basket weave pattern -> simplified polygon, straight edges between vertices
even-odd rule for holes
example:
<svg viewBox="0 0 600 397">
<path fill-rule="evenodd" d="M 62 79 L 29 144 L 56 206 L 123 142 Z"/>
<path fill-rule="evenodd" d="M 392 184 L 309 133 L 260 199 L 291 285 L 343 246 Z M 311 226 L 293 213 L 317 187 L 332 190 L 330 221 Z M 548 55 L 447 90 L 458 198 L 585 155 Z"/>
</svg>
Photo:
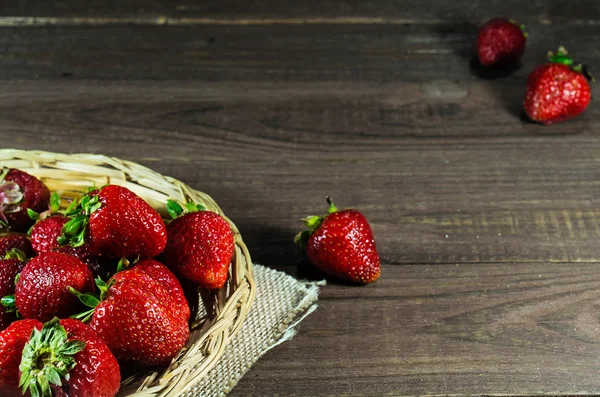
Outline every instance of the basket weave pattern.
<svg viewBox="0 0 600 397">
<path fill-rule="evenodd" d="M 68 205 L 69 199 L 78 198 L 88 187 L 114 184 L 128 188 L 143 198 L 165 218 L 168 214 L 165 206 L 168 198 L 183 203 L 190 201 L 203 205 L 206 209 L 222 215 L 230 224 L 235 237 L 235 251 L 226 285 L 219 290 L 201 292 L 193 329 L 188 343 L 168 368 L 158 372 L 147 372 L 123 380 L 118 397 L 175 397 L 183 394 L 215 366 L 232 336 L 239 330 L 248 313 L 256 292 L 250 255 L 236 226 L 223 213 L 211 197 L 175 179 L 164 176 L 138 164 L 107 156 L 91 154 L 63 154 L 39 151 L 29 151 L 9 149 L 0 149 L 0 166 L 20 169 L 41 179 L 51 191 L 57 191 L 63 200 L 62 206 Z"/>
</svg>

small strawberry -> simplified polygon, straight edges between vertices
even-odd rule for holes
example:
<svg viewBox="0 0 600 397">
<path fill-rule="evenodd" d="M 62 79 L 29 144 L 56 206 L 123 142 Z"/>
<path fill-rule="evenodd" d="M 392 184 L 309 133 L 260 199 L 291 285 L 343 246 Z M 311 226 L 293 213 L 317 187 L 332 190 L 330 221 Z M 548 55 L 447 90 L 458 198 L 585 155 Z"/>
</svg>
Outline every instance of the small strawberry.
<svg viewBox="0 0 600 397">
<path fill-rule="evenodd" d="M 38 255 L 45 252 L 53 251 L 59 248 L 58 238 L 61 236 L 63 227 L 70 220 L 65 215 L 56 214 L 42 220 L 40 220 L 35 224 L 31 230 L 31 241 L 33 248 Z"/>
<path fill-rule="evenodd" d="M 16 308 L 14 301 L 15 279 L 25 264 L 25 256 L 23 252 L 17 249 L 13 249 L 3 256 L 0 262 L 0 298 L 2 298 L 0 308 L 0 330 L 2 330 L 9 326 L 16 318 L 15 314 Z"/>
<path fill-rule="evenodd" d="M 66 317 L 77 312 L 80 307 L 77 297 L 70 293 L 70 288 L 82 292 L 90 292 L 94 290 L 94 283 L 92 274 L 88 267 L 80 260 L 75 257 L 63 253 L 53 252 L 46 252 L 30 260 L 21 272 L 15 290 L 15 301 L 17 309 L 24 318 L 31 318 L 46 322 L 55 316 Z"/>
<path fill-rule="evenodd" d="M 358 211 L 351 209 L 340 211 L 336 208 L 328 197 L 329 209 L 329 214 L 322 216 L 311 216 L 306 219 L 306 224 L 309 230 L 299 233 L 295 239 L 295 243 L 306 250 L 309 261 L 319 269 L 331 275 L 354 283 L 365 284 L 375 281 L 380 275 L 380 263 L 371 228 L 365 217 Z"/>
<path fill-rule="evenodd" d="M 9 252 L 13 249 L 17 249 L 23 252 L 27 258 L 33 257 L 34 252 L 31 243 L 28 238 L 24 235 L 15 233 L 0 237 L 0 257 L 3 257 Z"/>
<path fill-rule="evenodd" d="M 234 251 L 234 237 L 229 223 L 217 213 L 201 210 L 194 204 L 188 205 L 188 213 L 182 216 L 183 210 L 179 204 L 170 200 L 168 203 L 168 207 L 174 220 L 168 224 L 167 229 L 168 242 L 163 254 L 165 264 L 172 270 L 197 286 L 211 290 L 219 289 L 225 285 Z"/>
<path fill-rule="evenodd" d="M 0 396 L 5 397 L 23 397 L 19 386 L 19 367 L 22 357 L 22 352 L 31 335 L 33 330 L 42 328 L 42 323 L 36 320 L 30 319 L 15 322 L 0 333 Z"/>
<path fill-rule="evenodd" d="M 547 125 L 576 117 L 586 109 L 591 99 L 591 90 L 588 80 L 593 80 L 585 68 L 581 65 L 574 66 L 573 60 L 568 54 L 564 47 L 560 47 L 556 54 L 549 52 L 549 62 L 538 67 L 529 75 L 527 83 L 527 90 L 524 102 L 524 109 L 528 117 L 533 121 Z"/>
<path fill-rule="evenodd" d="M 63 227 L 63 234 L 59 240 L 62 245 L 67 242 L 74 247 L 82 246 L 87 240 L 91 252 L 96 255 L 103 255 L 117 257 L 153 257 L 159 255 L 163 250 L 166 244 L 166 228 L 164 222 L 158 213 L 145 201 L 127 188 L 115 185 L 107 185 L 96 192 L 88 193 L 78 203 L 67 210 L 67 214 L 73 218 Z"/>
<path fill-rule="evenodd" d="M 480 63 L 484 66 L 503 66 L 516 63 L 520 60 L 524 53 L 526 43 L 527 35 L 523 30 L 523 25 L 519 26 L 516 22 L 508 19 L 499 18 L 488 21 L 480 28 L 478 33 L 476 45 L 477 55 Z"/>
<path fill-rule="evenodd" d="M 91 319 L 89 325 L 106 343 L 118 359 L 147 366 L 157 366 L 169 364 L 186 343 L 190 332 L 188 323 L 190 315 L 190 310 L 182 288 L 175 276 L 162 264 L 152 259 L 144 259 L 131 268 L 115 274 L 106 284 L 97 278 L 96 282 L 100 293 L 100 297 L 73 292 L 80 297 L 81 301 L 92 309 L 77 316 L 85 321 Z"/>
<path fill-rule="evenodd" d="M 28 210 L 32 210 L 36 212 L 41 212 L 48 209 L 50 200 L 50 193 L 45 184 L 33 176 L 17 169 L 7 169 L 0 177 L 0 221 L 11 230 L 21 232 L 26 232 L 35 221 L 28 216 Z"/>
</svg>

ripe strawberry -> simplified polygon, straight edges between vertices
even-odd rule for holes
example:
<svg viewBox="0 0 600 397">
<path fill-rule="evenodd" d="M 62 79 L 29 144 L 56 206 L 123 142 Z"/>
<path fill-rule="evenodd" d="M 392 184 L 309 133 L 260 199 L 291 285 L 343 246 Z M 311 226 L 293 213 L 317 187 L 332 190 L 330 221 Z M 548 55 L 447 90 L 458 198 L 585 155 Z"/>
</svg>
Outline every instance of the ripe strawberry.
<svg viewBox="0 0 600 397">
<path fill-rule="evenodd" d="M 519 26 L 516 22 L 507 19 L 497 18 L 489 21 L 480 28 L 477 37 L 476 48 L 479 61 L 483 66 L 503 66 L 516 63 L 521 59 L 525 49 L 527 35 L 523 30 L 523 25 Z"/>
<path fill-rule="evenodd" d="M 576 117 L 586 109 L 591 99 L 591 89 L 587 79 L 592 79 L 582 65 L 573 66 L 573 60 L 568 54 L 564 47 L 560 47 L 556 54 L 549 53 L 549 62 L 536 68 L 529 76 L 527 84 L 527 90 L 524 102 L 524 110 L 531 120 L 547 125 Z"/>
<path fill-rule="evenodd" d="M 23 252 L 27 258 L 32 257 L 34 252 L 33 251 L 31 243 L 24 234 L 10 234 L 0 238 L 0 257 L 4 257 L 5 255 L 13 249 L 17 249 Z"/>
<path fill-rule="evenodd" d="M 120 373 L 117 361 L 104 342 L 90 329 L 80 321 L 71 319 L 60 320 L 56 317 L 45 324 L 35 320 L 26 320 L 18 321 L 0 335 L 0 347 L 5 340 L 7 347 L 12 343 L 15 348 L 8 350 L 6 366 L 0 366 L 6 368 L 6 379 L 0 378 L 0 390 L 6 391 L 11 397 L 27 393 L 32 397 L 113 397 L 118 391 L 120 384 Z"/>
<path fill-rule="evenodd" d="M 83 197 L 76 206 L 67 210 L 67 214 L 73 218 L 63 227 L 63 237 L 58 241 L 62 244 L 68 241 L 74 247 L 83 245 L 87 239 L 90 250 L 93 254 L 117 257 L 133 257 L 139 255 L 143 257 L 153 257 L 159 255 L 163 250 L 166 244 L 166 228 L 164 222 L 158 213 L 145 201 L 127 188 L 115 185 L 107 185 L 98 191 Z"/>
<path fill-rule="evenodd" d="M 21 272 L 15 290 L 15 301 L 17 309 L 24 318 L 31 318 L 46 322 L 55 316 L 66 317 L 78 311 L 80 307 L 77 297 L 69 292 L 71 288 L 81 292 L 90 292 L 94 290 L 94 283 L 92 273 L 84 263 L 75 257 L 63 253 L 53 252 L 46 252 L 30 260 Z"/>
<path fill-rule="evenodd" d="M 97 279 L 98 288 L 101 292 L 99 297 L 94 297 L 89 294 L 79 294 L 81 301 L 93 309 L 76 316 L 86 321 L 91 317 L 90 326 L 106 343 L 118 359 L 147 366 L 166 365 L 172 360 L 186 343 L 190 333 L 188 323 L 190 315 L 190 309 L 178 280 L 164 265 L 152 259 L 144 259 L 131 268 L 115 274 L 107 284 Z"/>
<path fill-rule="evenodd" d="M 365 284 L 375 281 L 380 275 L 380 263 L 373 236 L 370 226 L 365 217 L 358 211 L 351 209 L 339 211 L 328 198 L 330 206 L 328 214 L 321 217 L 313 216 L 306 218 L 306 224 L 309 230 L 299 233 L 294 240 L 299 246 L 305 248 L 308 258 L 313 265 L 330 275 L 356 283 Z"/>
<path fill-rule="evenodd" d="M 11 230 L 21 232 L 26 232 L 35 221 L 28 216 L 28 209 L 38 212 L 44 211 L 49 208 L 50 196 L 50 192 L 43 182 L 31 175 L 22 171 L 15 169 L 8 169 L 0 177 L 0 220 Z"/>
<path fill-rule="evenodd" d="M 31 234 L 31 241 L 33 248 L 38 255 L 45 252 L 49 252 L 57 249 L 61 246 L 57 241 L 61 234 L 64 226 L 69 220 L 65 215 L 56 214 L 39 221 L 33 226 Z"/>
<path fill-rule="evenodd" d="M 225 284 L 234 251 L 234 237 L 229 223 L 221 216 L 213 212 L 200 210 L 188 205 L 188 210 L 193 210 L 182 216 L 183 210 L 175 201 L 169 201 L 168 206 L 173 211 L 172 215 L 175 219 L 167 225 L 168 242 L 163 255 L 165 263 L 172 270 L 197 286 L 211 290 L 219 289 Z"/>
<path fill-rule="evenodd" d="M 14 303 L 15 279 L 17 275 L 22 269 L 24 265 L 25 256 L 23 252 L 17 249 L 13 249 L 3 256 L 0 262 L 0 298 L 2 298 L 0 308 L 0 330 L 7 328 L 16 318 L 14 312 L 16 311 L 16 307 Z"/>
<path fill-rule="evenodd" d="M 33 330 L 42 328 L 42 323 L 36 320 L 28 319 L 15 322 L 0 333 L 0 396 L 5 397 L 23 397 L 19 388 L 19 366 L 21 362 L 23 348 L 28 341 Z"/>
</svg>

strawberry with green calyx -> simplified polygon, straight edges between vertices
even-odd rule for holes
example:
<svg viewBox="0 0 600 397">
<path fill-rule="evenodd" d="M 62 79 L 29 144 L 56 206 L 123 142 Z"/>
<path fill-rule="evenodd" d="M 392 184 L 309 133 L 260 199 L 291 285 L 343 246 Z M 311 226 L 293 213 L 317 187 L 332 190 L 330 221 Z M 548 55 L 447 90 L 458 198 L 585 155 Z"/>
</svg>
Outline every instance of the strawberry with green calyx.
<svg viewBox="0 0 600 397">
<path fill-rule="evenodd" d="M 77 258 L 73 256 L 57 252 L 46 252 L 30 260 L 20 273 L 15 290 L 15 301 L 17 309 L 24 318 L 31 318 L 46 322 L 55 316 L 64 318 L 80 310 L 79 300 L 68 291 L 70 287 L 82 292 L 92 292 L 94 288 L 93 276 L 87 265 Z"/>
<path fill-rule="evenodd" d="M 25 172 L 15 169 L 6 169 L 0 173 L 0 226 L 13 231 L 26 232 L 34 222 L 28 215 L 27 209 L 37 212 L 47 211 L 50 200 L 50 193 L 45 184 L 33 176 Z"/>
<path fill-rule="evenodd" d="M 42 323 L 36 320 L 28 319 L 16 321 L 7 328 L 0 332 L 0 362 L 0 396 L 5 397 L 23 397 L 19 386 L 19 366 L 21 362 L 23 348 L 28 341 L 33 330 L 42 328 Z"/>
<path fill-rule="evenodd" d="M 86 321 L 89 319 L 89 325 L 107 344 L 117 359 L 135 363 L 145 366 L 159 366 L 169 364 L 187 342 L 190 332 L 189 327 L 190 309 L 179 281 L 164 265 L 154 259 L 144 259 L 129 269 L 116 273 L 106 284 L 96 278 L 99 294 L 81 294 L 71 291 L 87 306 L 92 309 L 75 316 Z"/>
<path fill-rule="evenodd" d="M 8 252 L 0 261 L 0 330 L 4 329 L 17 319 L 16 314 L 17 309 L 14 301 L 15 283 L 16 278 L 25 264 L 26 258 L 25 254 L 21 251 L 15 248 Z"/>
<path fill-rule="evenodd" d="M 588 81 L 593 81 L 593 77 L 583 65 L 575 63 L 564 47 L 560 46 L 556 53 L 549 52 L 548 56 L 549 62 L 536 68 L 528 77 L 526 95 L 524 101 L 524 109 L 528 117 L 533 121 L 546 125 L 567 120 L 576 117 L 586 109 L 591 100 L 591 89 Z"/>
<path fill-rule="evenodd" d="M 139 255 L 143 257 L 154 257 L 161 253 L 166 243 L 166 228 L 164 222 L 158 213 L 140 197 L 128 189 L 117 185 L 106 185 L 99 190 L 89 193 L 67 209 L 66 215 L 72 219 L 63 226 L 63 232 L 59 240 L 60 244 L 68 244 L 74 247 L 80 246 L 87 242 L 90 250 L 93 254 L 120 258 L 125 257 L 130 258 Z"/>
<path fill-rule="evenodd" d="M 53 318 L 39 329 L 40 323 L 34 326 L 31 335 L 22 350 L 19 371 L 20 376 L 19 385 L 23 394 L 28 392 L 31 397 L 50 397 L 54 396 L 83 397 L 112 397 L 118 392 L 120 381 L 120 373 L 117 361 L 106 345 L 90 328 L 78 320 Z"/>
<path fill-rule="evenodd" d="M 170 200 L 166 206 L 174 220 L 167 225 L 167 244 L 163 253 L 163 257 L 166 265 L 177 274 L 199 287 L 211 290 L 215 290 L 224 286 L 227 278 L 234 251 L 234 237 L 231 227 L 227 221 L 218 214 L 210 211 L 199 210 L 198 205 L 193 203 L 186 205 L 187 210 L 185 214 L 180 204 Z"/>
<path fill-rule="evenodd" d="M 375 281 L 380 275 L 380 262 L 371 228 L 365 217 L 358 211 L 351 209 L 339 211 L 328 196 L 329 209 L 328 214 L 321 216 L 310 216 L 305 219 L 305 224 L 310 229 L 297 234 L 294 240 L 297 245 L 305 251 L 310 262 L 319 269 L 331 275 L 354 283 L 365 284 Z"/>
</svg>

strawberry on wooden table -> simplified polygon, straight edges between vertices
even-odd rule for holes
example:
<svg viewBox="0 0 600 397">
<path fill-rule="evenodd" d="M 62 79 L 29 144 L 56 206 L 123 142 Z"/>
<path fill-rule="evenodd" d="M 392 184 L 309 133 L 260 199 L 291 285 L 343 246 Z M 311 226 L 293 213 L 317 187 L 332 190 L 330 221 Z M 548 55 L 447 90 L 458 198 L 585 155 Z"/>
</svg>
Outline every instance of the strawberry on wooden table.
<svg viewBox="0 0 600 397">
<path fill-rule="evenodd" d="M 89 294 L 78 294 L 82 302 L 92 308 L 88 311 L 76 316 L 85 321 L 90 320 L 89 325 L 106 343 L 118 359 L 146 366 L 158 366 L 168 364 L 186 344 L 190 333 L 189 327 L 190 309 L 179 281 L 164 265 L 154 259 L 146 259 L 139 262 L 129 269 L 117 273 L 106 284 L 97 278 L 97 284 L 101 296 L 93 296 Z"/>
<path fill-rule="evenodd" d="M 0 363 L 0 396 L 5 397 L 21 397 L 22 395 L 19 385 L 19 366 L 21 362 L 23 348 L 29 340 L 33 330 L 42 328 L 42 323 L 36 320 L 29 319 L 14 322 L 7 328 L 0 333 Z"/>
<path fill-rule="evenodd" d="M 229 223 L 217 213 L 206 211 L 202 207 L 192 203 L 187 205 L 188 212 L 184 214 L 183 208 L 177 203 L 171 200 L 167 203 L 169 211 L 174 219 L 167 225 L 167 244 L 163 254 L 165 264 L 172 270 L 197 286 L 211 290 L 219 289 L 225 284 L 234 251 L 234 237 Z"/>
<path fill-rule="evenodd" d="M 329 213 L 323 216 L 311 216 L 306 218 L 305 222 L 309 230 L 301 232 L 295 237 L 295 243 L 305 250 L 309 261 L 318 268 L 328 274 L 354 283 L 365 284 L 375 281 L 380 275 L 380 262 L 371 228 L 367 220 L 359 211 L 352 209 L 339 211 L 328 197 L 329 207 Z"/>
<path fill-rule="evenodd" d="M 556 54 L 549 52 L 549 62 L 536 68 L 528 77 L 526 94 L 524 102 L 524 109 L 528 117 L 533 121 L 546 125 L 567 120 L 576 117 L 586 109 L 591 99 L 591 89 L 588 81 L 593 79 L 581 64 L 576 65 L 565 49 L 561 46 Z"/>
<path fill-rule="evenodd" d="M 45 184 L 33 176 L 23 171 L 15 169 L 8 169 L 0 173 L 0 224 L 13 231 L 26 232 L 35 221 L 28 216 L 28 209 L 38 212 L 43 212 L 49 208 L 50 197 L 50 193 Z"/>
<path fill-rule="evenodd" d="M 23 234 L 14 233 L 4 236 L 0 237 L 0 257 L 4 257 L 7 253 L 14 249 L 17 249 L 23 252 L 27 258 L 32 257 L 34 253 L 31 243 L 27 237 Z"/>
<path fill-rule="evenodd" d="M 74 289 L 80 292 L 92 292 L 94 288 L 93 276 L 87 265 L 77 258 L 73 256 L 57 252 L 46 252 L 30 260 L 21 272 L 15 290 L 15 304 L 20 314 L 25 318 L 31 318 L 46 322 L 55 316 L 66 317 L 76 313 L 81 307 L 77 298 L 69 290 Z"/>
<path fill-rule="evenodd" d="M 15 248 L 4 255 L 0 261 L 0 298 L 2 298 L 2 305 L 0 305 L 0 330 L 7 328 L 16 318 L 15 314 L 16 308 L 14 301 L 15 283 L 15 279 L 25 264 L 25 256 L 23 252 Z"/>
<path fill-rule="evenodd" d="M 159 255 L 163 250 L 166 244 L 166 228 L 164 222 L 158 213 L 145 201 L 127 188 L 115 185 L 106 185 L 98 191 L 87 194 L 71 208 L 67 210 L 67 214 L 71 219 L 63 228 L 63 234 L 59 242 L 63 244 L 68 243 L 72 246 L 77 247 L 82 245 L 87 241 L 92 254 L 119 257 L 153 257 Z"/>
<path fill-rule="evenodd" d="M 520 60 L 524 53 L 526 43 L 527 35 L 523 30 L 523 26 L 518 24 L 513 20 L 502 18 L 497 18 L 489 21 L 479 28 L 476 45 L 477 55 L 480 63 L 484 66 L 503 66 L 516 63 Z"/>
</svg>

